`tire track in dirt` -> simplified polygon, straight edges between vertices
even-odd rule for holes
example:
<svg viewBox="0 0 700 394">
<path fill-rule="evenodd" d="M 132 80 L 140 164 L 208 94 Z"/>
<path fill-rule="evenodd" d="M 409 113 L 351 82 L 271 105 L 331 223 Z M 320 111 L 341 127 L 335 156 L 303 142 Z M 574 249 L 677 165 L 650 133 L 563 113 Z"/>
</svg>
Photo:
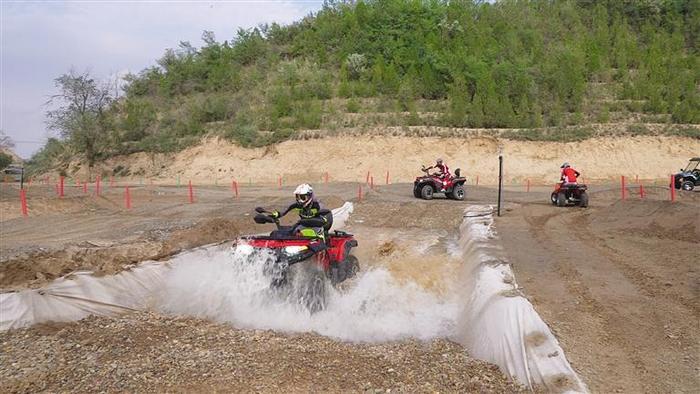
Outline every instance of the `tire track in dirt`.
<svg viewBox="0 0 700 394">
<path fill-rule="evenodd" d="M 633 284 L 644 299 L 648 307 L 643 310 L 641 315 L 623 305 L 615 311 L 616 319 L 621 322 L 620 326 L 629 325 L 632 321 L 640 333 L 637 337 L 638 341 L 630 341 L 623 331 L 620 336 L 632 347 L 640 369 L 644 374 L 646 380 L 654 379 L 657 383 L 666 379 L 671 375 L 680 380 L 692 378 L 694 371 L 690 367 L 684 372 L 679 368 L 675 368 L 671 371 L 661 371 L 656 368 L 647 368 L 649 364 L 653 363 L 661 356 L 665 362 L 673 358 L 678 365 L 688 365 L 700 349 L 694 334 L 697 330 L 698 314 L 698 305 L 678 294 L 670 292 L 667 287 L 660 283 L 658 278 L 631 263 L 634 259 L 626 258 L 623 253 L 610 247 L 603 238 L 597 236 L 590 229 L 589 216 L 586 212 L 571 216 L 572 227 L 576 234 L 588 247 L 596 251 L 610 262 L 614 264 L 626 279 Z M 675 317 L 695 316 L 690 322 Z"/>
<path fill-rule="evenodd" d="M 588 219 L 588 215 L 582 214 L 573 217 L 573 229 L 578 237 L 589 247 L 595 249 L 606 257 L 610 261 L 616 264 L 624 275 L 632 282 L 648 297 L 662 297 L 670 301 L 678 303 L 689 309 L 691 313 L 697 316 L 700 312 L 700 305 L 696 302 L 687 299 L 677 294 L 666 291 L 665 286 L 652 274 L 636 267 L 625 261 L 629 260 L 619 252 L 609 246 L 604 238 L 595 236 L 589 228 L 590 224 Z M 581 231 L 582 228 L 587 228 L 589 231 Z"/>
<path fill-rule="evenodd" d="M 584 379 L 591 378 L 594 391 L 601 386 L 625 391 L 642 392 L 644 385 L 624 377 L 646 375 L 646 369 L 633 344 L 626 340 L 624 333 L 615 328 L 618 320 L 594 294 L 590 284 L 589 273 L 581 272 L 581 264 L 575 265 L 572 261 L 580 262 L 583 258 L 588 262 L 601 259 L 590 251 L 575 238 L 561 235 L 568 234 L 570 230 L 565 221 L 566 216 L 580 214 L 561 210 L 540 215 L 527 207 L 528 214 L 524 217 L 540 247 L 548 252 L 555 271 L 562 279 L 565 288 L 575 299 L 573 307 L 578 314 L 571 319 L 575 324 L 572 330 L 578 339 L 585 338 L 582 342 L 587 343 L 589 348 L 597 342 L 598 349 L 594 346 L 592 351 L 580 352 L 581 345 L 576 345 L 578 352 L 571 352 L 565 348 L 566 353 L 585 357 L 585 363 L 595 369 L 599 369 L 601 365 L 614 364 L 616 370 L 612 377 L 599 381 L 600 376 L 587 376 L 583 373 Z M 546 209 L 543 207 L 532 207 L 536 210 Z"/>
</svg>

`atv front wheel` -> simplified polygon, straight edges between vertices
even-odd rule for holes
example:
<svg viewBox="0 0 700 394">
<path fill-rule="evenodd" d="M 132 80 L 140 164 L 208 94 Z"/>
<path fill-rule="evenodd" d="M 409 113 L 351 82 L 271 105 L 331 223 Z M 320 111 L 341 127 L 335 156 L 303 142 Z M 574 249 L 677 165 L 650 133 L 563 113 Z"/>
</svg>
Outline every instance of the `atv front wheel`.
<svg viewBox="0 0 700 394">
<path fill-rule="evenodd" d="M 421 191 L 420 187 L 416 186 L 414 186 L 413 190 L 413 194 L 415 198 L 421 198 Z"/>
<path fill-rule="evenodd" d="M 550 197 L 550 200 L 553 205 L 557 205 L 557 199 L 558 193 L 554 192 L 553 192 Z"/>
<path fill-rule="evenodd" d="M 566 194 L 561 192 L 557 194 L 557 203 L 556 201 L 557 206 L 562 207 L 566 206 L 567 203 Z"/>
<path fill-rule="evenodd" d="M 312 314 L 325 309 L 326 303 L 326 295 L 325 274 L 319 270 L 315 270 L 306 274 L 309 274 L 307 286 L 303 291 L 301 299 L 304 305 Z"/>
<path fill-rule="evenodd" d="M 579 206 L 584 208 L 588 207 L 589 199 L 589 198 L 586 192 L 582 192 L 580 195 L 580 197 Z"/>
<path fill-rule="evenodd" d="M 456 200 L 462 201 L 465 197 L 465 191 L 463 186 L 462 185 L 458 185 L 453 188 L 453 189 L 451 193 L 451 197 Z"/>
<path fill-rule="evenodd" d="M 682 183 L 681 188 L 685 191 L 693 191 L 693 190 L 695 186 L 694 182 L 690 181 L 686 181 Z"/>
<path fill-rule="evenodd" d="M 421 197 L 426 200 L 431 200 L 433 197 L 433 189 L 431 185 L 425 184 L 421 189 Z"/>
</svg>

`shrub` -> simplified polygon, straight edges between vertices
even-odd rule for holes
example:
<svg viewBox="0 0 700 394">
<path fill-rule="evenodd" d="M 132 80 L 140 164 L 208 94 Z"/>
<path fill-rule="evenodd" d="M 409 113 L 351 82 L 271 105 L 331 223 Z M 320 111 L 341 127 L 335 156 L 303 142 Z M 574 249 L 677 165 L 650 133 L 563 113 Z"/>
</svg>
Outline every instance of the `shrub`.
<svg viewBox="0 0 700 394">
<path fill-rule="evenodd" d="M 358 101 L 354 98 L 350 98 L 347 102 L 347 106 L 346 108 L 347 112 L 351 113 L 355 113 L 359 112 L 360 108 L 360 105 Z"/>
<path fill-rule="evenodd" d="M 13 161 L 12 156 L 9 155 L 4 152 L 0 152 L 0 169 L 3 169 L 10 165 Z"/>
<path fill-rule="evenodd" d="M 367 64 L 366 57 L 362 54 L 354 53 L 348 56 L 346 60 L 346 65 L 349 79 L 355 80 L 359 79 L 365 71 Z"/>
</svg>

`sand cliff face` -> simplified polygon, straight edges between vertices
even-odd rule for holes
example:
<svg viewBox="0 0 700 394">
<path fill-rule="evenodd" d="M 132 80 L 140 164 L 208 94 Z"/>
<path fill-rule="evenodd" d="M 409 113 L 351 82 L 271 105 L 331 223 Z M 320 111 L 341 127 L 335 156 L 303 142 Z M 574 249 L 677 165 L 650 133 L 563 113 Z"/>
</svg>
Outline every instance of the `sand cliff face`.
<svg viewBox="0 0 700 394">
<path fill-rule="evenodd" d="M 421 165 L 431 165 L 437 157 L 442 157 L 452 170 L 459 168 L 473 182 L 478 174 L 481 184 L 495 184 L 498 168 L 498 155 L 503 154 L 505 162 L 505 174 L 507 182 L 524 182 L 526 178 L 536 182 L 556 182 L 560 164 L 566 160 L 584 174 L 585 179 L 615 179 L 622 175 L 644 179 L 663 179 L 686 164 L 689 157 L 700 156 L 700 140 L 688 138 L 655 136 L 595 138 L 579 142 L 564 143 L 533 141 L 517 141 L 487 137 L 454 138 L 427 137 L 343 136 L 318 139 L 287 141 L 274 146 L 249 149 L 218 139 L 210 139 L 199 145 L 175 154 L 151 154 L 141 153 L 114 158 L 100 165 L 108 172 L 120 165 L 128 168 L 132 176 L 150 178 L 160 181 L 173 181 L 179 176 L 183 180 L 191 179 L 201 183 L 229 182 L 233 179 L 243 182 L 277 182 L 281 175 L 285 183 L 302 181 L 317 182 L 322 181 L 327 171 L 331 181 L 364 181 L 369 171 L 378 185 L 385 183 L 387 170 L 391 182 L 409 182 L 419 174 Z"/>
</svg>

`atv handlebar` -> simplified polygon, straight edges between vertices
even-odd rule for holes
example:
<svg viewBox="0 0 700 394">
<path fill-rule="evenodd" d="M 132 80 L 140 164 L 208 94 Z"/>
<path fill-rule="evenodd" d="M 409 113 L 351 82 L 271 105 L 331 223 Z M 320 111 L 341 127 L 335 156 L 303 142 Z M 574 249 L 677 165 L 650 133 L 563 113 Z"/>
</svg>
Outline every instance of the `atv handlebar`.
<svg viewBox="0 0 700 394">
<path fill-rule="evenodd" d="M 274 223 L 279 231 L 282 227 L 280 223 L 280 218 L 274 215 L 270 212 L 261 207 L 256 207 L 255 210 L 258 214 L 254 216 L 255 223 L 260 224 Z M 323 218 L 317 217 L 311 218 L 303 218 L 299 220 L 297 224 L 306 227 L 324 227 L 327 222 Z M 324 209 L 326 210 L 321 210 L 322 213 L 330 213 L 330 210 Z"/>
<path fill-rule="evenodd" d="M 259 224 L 274 223 L 279 231 L 281 227 L 279 217 L 273 215 L 273 212 L 268 211 L 261 207 L 256 207 L 255 210 L 258 214 L 254 216 L 255 223 Z"/>
</svg>

